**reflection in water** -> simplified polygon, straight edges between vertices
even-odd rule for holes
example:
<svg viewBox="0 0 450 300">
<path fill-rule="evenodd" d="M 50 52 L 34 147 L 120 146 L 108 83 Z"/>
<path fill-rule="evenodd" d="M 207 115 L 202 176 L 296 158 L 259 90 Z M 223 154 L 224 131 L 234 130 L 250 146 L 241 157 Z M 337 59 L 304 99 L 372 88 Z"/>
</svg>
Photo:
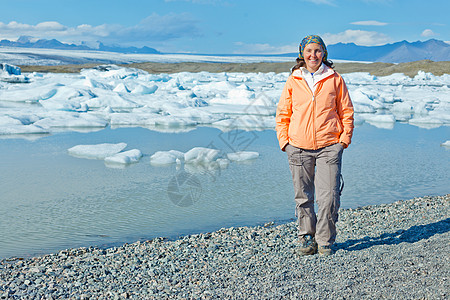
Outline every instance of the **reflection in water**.
<svg viewBox="0 0 450 300">
<path fill-rule="evenodd" d="M 252 225 L 275 220 L 288 220 L 294 216 L 293 191 L 286 155 L 279 150 L 274 130 L 226 133 L 214 128 L 198 128 L 189 132 L 163 133 L 141 128 L 108 129 L 87 133 L 72 132 L 61 133 L 35 140 L 3 139 L 0 143 L 0 175 L 0 216 L 0 257 L 23 256 L 50 252 L 69 247 L 96 245 L 100 246 L 152 238 L 158 236 L 174 237 L 195 232 L 215 230 L 225 226 Z M 353 143 L 344 153 L 343 174 L 346 185 L 341 199 L 343 208 L 383 203 L 420 196 L 450 193 L 448 187 L 450 151 L 440 145 L 450 139 L 449 127 L 442 127 L 429 130 L 397 123 L 392 130 L 381 129 L 367 124 L 360 124 L 355 131 Z M 256 151 L 261 156 L 246 163 L 231 162 L 227 168 L 210 168 L 199 165 L 179 164 L 156 166 L 150 165 L 150 156 L 157 151 L 177 150 L 183 152 L 199 146 L 219 149 L 222 156 L 237 150 Z M 144 155 L 140 162 L 123 168 L 111 168 L 102 161 L 77 158 L 68 155 L 67 149 L 79 144 L 119 143 L 127 142 L 127 149 L 140 149 Z M 173 181 L 180 172 L 184 172 L 191 181 Z M 235 141 L 245 141 L 240 146 Z"/>
</svg>

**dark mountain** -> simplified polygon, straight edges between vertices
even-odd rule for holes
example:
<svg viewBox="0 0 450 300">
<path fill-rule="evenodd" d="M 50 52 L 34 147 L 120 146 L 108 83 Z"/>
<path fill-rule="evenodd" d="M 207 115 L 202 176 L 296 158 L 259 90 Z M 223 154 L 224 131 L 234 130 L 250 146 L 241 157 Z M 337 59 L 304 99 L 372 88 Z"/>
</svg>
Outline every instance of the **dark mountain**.
<svg viewBox="0 0 450 300">
<path fill-rule="evenodd" d="M 431 39 L 424 42 L 418 41 L 412 43 L 405 41 L 379 46 L 360 46 L 353 43 L 339 43 L 327 46 L 330 60 L 335 60 L 342 59 L 342 60 L 365 61 L 377 62 L 396 63 L 408 62 L 428 59 L 434 61 L 450 61 L 450 45 L 442 41 Z M 287 56 L 297 56 L 297 53 L 291 53 Z"/>
<path fill-rule="evenodd" d="M 95 50 L 104 51 L 114 52 L 127 53 L 136 53 L 155 54 L 159 54 L 160 52 L 153 48 L 152 48 L 145 46 L 141 48 L 133 47 L 129 47 L 111 46 L 104 45 L 103 43 L 100 43 L 98 49 Z"/>
<path fill-rule="evenodd" d="M 415 61 L 427 59 L 434 61 L 450 61 L 450 45 L 442 41 L 431 39 L 424 42 L 419 41 L 411 43 L 405 41 L 379 46 L 374 46 L 370 47 L 366 46 L 359 46 L 352 43 L 348 44 L 340 43 L 328 46 L 328 50 L 330 59 L 337 59 L 363 61 L 371 61 L 393 63 L 398 63 Z"/>
<path fill-rule="evenodd" d="M 0 43 L 0 47 L 10 47 L 33 48 L 60 49 L 63 50 L 87 50 L 106 51 L 124 53 L 137 53 L 156 54 L 161 53 L 154 48 L 146 47 L 146 46 L 141 48 L 133 47 L 107 46 L 102 43 L 99 43 L 99 48 L 97 49 L 92 48 L 85 45 L 81 45 L 69 44 L 63 43 L 55 39 L 50 40 L 44 39 L 40 39 L 35 42 L 31 42 L 31 37 L 25 36 L 21 36 L 17 41 L 1 40 Z"/>
</svg>

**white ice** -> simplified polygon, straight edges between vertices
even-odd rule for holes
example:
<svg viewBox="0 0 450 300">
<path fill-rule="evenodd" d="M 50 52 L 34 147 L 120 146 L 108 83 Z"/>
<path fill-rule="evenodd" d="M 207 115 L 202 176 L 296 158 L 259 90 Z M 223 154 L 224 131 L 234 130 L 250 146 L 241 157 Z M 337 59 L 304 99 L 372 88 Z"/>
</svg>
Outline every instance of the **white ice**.
<svg viewBox="0 0 450 300">
<path fill-rule="evenodd" d="M 0 82 L 0 136 L 36 133 L 50 133 L 64 131 L 85 131 L 100 130 L 106 127 L 142 127 L 164 132 L 188 131 L 198 126 L 216 127 L 226 132 L 233 129 L 254 130 L 274 129 L 276 108 L 282 90 L 289 73 L 200 73 L 150 74 L 141 70 L 110 65 L 104 65 L 95 68 L 83 70 L 78 74 L 28 73 L 29 83 Z M 400 74 L 379 77 L 364 73 L 342 74 L 345 79 L 356 111 L 355 124 L 359 125 L 365 122 L 378 127 L 389 129 L 397 122 L 428 128 L 450 125 L 450 75 L 436 76 L 430 73 L 419 72 L 414 78 Z M 12 65 L 10 73 L 18 72 Z"/>
<path fill-rule="evenodd" d="M 255 159 L 259 157 L 259 153 L 255 152 L 245 151 L 225 154 L 221 154 L 220 150 L 202 147 L 195 147 L 185 153 L 176 150 L 164 151 L 159 151 L 153 154 L 150 158 L 150 164 L 157 166 L 161 166 L 173 164 L 181 164 L 183 161 L 185 170 L 194 173 L 228 168 L 230 161 L 235 161 L 235 162 L 251 160 Z"/>
<path fill-rule="evenodd" d="M 186 163 L 195 164 L 206 164 L 210 163 L 214 161 L 218 158 L 220 151 L 220 150 L 201 147 L 195 147 L 184 154 L 184 160 Z"/>
<path fill-rule="evenodd" d="M 255 159 L 259 157 L 259 153 L 257 152 L 244 151 L 240 151 L 238 152 L 232 153 L 228 153 L 227 156 L 230 161 L 235 161 L 237 162 L 250 160 Z"/>
<path fill-rule="evenodd" d="M 179 162 L 184 161 L 184 153 L 179 151 L 173 150 L 169 150 L 171 151 L 159 151 L 155 153 L 150 157 L 150 161 L 152 165 L 157 165 L 155 166 L 162 165 L 167 165 L 177 163 L 181 163 Z"/>
<path fill-rule="evenodd" d="M 87 145 L 77 145 L 67 150 L 70 155 L 82 158 L 95 159 L 104 159 L 108 157 L 112 157 L 116 154 L 120 152 L 127 147 L 127 143 L 119 143 L 115 144 L 109 143 L 101 143 L 103 144 Z M 130 153 L 135 155 L 136 153 L 132 152 L 134 153 Z"/>
<path fill-rule="evenodd" d="M 21 74 L 21 69 L 18 67 L 5 63 L 1 63 L 0 61 L 0 81 L 2 81 L 12 83 L 25 83 L 29 82 L 29 79 L 25 76 Z"/>
<path fill-rule="evenodd" d="M 443 146 L 449 148 L 450 148 L 450 140 L 447 141 L 441 144 L 441 146 Z"/>
<path fill-rule="evenodd" d="M 109 156 L 104 159 L 106 163 L 115 164 L 129 164 L 138 162 L 142 156 L 142 152 L 140 150 L 136 149 L 131 149 L 133 150 L 123 151 L 125 152 L 120 152 L 111 156 Z"/>
</svg>

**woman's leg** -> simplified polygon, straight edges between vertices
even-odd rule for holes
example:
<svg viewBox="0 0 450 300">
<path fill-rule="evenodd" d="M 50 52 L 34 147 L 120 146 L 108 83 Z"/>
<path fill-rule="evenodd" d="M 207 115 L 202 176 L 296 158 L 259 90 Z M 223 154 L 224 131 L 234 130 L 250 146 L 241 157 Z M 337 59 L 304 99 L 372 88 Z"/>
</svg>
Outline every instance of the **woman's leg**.
<svg viewBox="0 0 450 300">
<path fill-rule="evenodd" d="M 336 223 L 338 219 L 338 212 L 340 205 L 340 179 L 343 148 L 341 144 L 337 143 L 320 149 L 316 162 L 317 166 L 315 182 L 316 191 L 316 195 L 319 211 L 318 210 L 316 233 L 315 238 L 319 246 L 330 246 L 334 243 L 336 235 Z"/>
<path fill-rule="evenodd" d="M 293 181 L 296 206 L 296 213 L 298 220 L 298 234 L 301 239 L 305 235 L 309 235 L 314 236 L 316 232 L 316 215 L 314 209 L 314 180 L 315 158 L 313 153 L 287 144 L 286 150 Z"/>
</svg>

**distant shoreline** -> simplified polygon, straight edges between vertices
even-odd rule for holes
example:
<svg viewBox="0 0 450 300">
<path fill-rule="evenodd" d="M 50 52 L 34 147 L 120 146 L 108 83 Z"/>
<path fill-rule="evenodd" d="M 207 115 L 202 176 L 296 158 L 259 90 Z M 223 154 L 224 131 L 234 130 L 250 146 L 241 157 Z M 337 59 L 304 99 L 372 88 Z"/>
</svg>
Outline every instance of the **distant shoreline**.
<svg viewBox="0 0 450 300">
<path fill-rule="evenodd" d="M 212 73 L 229 72 L 252 73 L 264 73 L 273 72 L 277 73 L 288 72 L 295 62 L 285 62 L 269 63 L 265 62 L 257 63 L 204 63 L 192 62 L 170 63 L 144 62 L 146 63 L 119 64 L 121 66 L 141 69 L 151 74 L 189 72 L 199 72 L 203 71 Z M 358 63 L 354 62 L 342 63 L 335 63 L 335 70 L 341 74 L 357 72 L 367 72 L 376 76 L 386 76 L 395 73 L 403 73 L 408 76 L 413 77 L 420 71 L 428 72 L 438 76 L 445 74 L 450 74 L 450 61 L 435 62 L 428 60 L 418 61 L 398 64 L 386 63 Z M 82 69 L 94 67 L 105 63 L 90 63 L 88 64 L 78 64 L 47 66 L 39 65 L 21 65 L 20 67 L 23 73 L 39 72 L 64 73 L 78 73 Z"/>
</svg>

